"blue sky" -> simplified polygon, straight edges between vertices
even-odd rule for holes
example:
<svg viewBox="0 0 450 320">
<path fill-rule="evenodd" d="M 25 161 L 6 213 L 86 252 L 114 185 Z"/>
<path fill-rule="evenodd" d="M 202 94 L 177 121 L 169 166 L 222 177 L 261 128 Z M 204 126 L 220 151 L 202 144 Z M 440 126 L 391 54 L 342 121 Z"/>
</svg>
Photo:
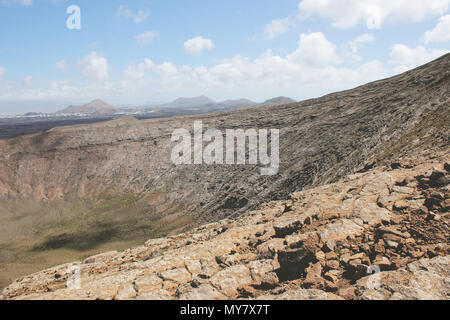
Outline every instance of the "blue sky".
<svg viewBox="0 0 450 320">
<path fill-rule="evenodd" d="M 181 96 L 206 95 L 216 100 L 247 98 L 259 101 L 282 95 L 298 99 L 305 99 L 352 87 L 402 72 L 439 57 L 450 50 L 450 0 L 282 0 L 257 0 L 235 1 L 202 0 L 182 1 L 143 0 L 127 1 L 105 0 L 0 0 L 0 114 L 30 111 L 53 111 L 69 104 L 84 103 L 99 97 L 112 104 L 143 104 L 155 101 L 169 101 Z M 65 10 L 71 5 L 77 5 L 81 11 L 81 29 L 69 30 L 65 24 L 70 15 Z"/>
</svg>

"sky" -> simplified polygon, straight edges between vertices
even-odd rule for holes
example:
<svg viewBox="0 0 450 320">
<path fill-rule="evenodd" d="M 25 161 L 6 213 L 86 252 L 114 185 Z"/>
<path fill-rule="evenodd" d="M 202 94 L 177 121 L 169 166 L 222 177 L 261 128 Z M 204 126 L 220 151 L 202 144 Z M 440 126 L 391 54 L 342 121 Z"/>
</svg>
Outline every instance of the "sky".
<svg viewBox="0 0 450 320">
<path fill-rule="evenodd" d="M 213 0 L 139 0 L 129 1 L 107 0 L 0 0 L 0 114 L 12 114 L 33 111 L 53 112 L 70 104 L 82 104 L 98 98 L 115 105 L 143 105 L 153 102 L 168 102 L 180 97 L 191 97 L 205 95 L 217 101 L 244 98 L 260 102 L 278 96 L 286 96 L 299 100 L 316 97 L 394 75 L 428 62 L 448 52 L 450 48 L 450 0 L 229 0 L 225 1 Z"/>
</svg>

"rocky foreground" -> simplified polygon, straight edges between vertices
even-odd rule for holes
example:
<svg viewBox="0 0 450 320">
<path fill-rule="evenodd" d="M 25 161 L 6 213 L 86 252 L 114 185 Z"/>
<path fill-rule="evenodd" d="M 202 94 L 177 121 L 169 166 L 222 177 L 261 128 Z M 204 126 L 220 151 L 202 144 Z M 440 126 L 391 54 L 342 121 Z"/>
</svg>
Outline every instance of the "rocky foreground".
<svg viewBox="0 0 450 320">
<path fill-rule="evenodd" d="M 387 167 L 351 175 L 337 183 L 295 193 L 288 200 L 271 202 L 235 220 L 224 220 L 198 228 L 190 232 L 166 238 L 150 240 L 143 246 L 121 252 L 111 252 L 87 258 L 83 261 L 59 266 L 18 280 L 4 290 L 0 299 L 234 299 L 450 299 L 449 213 L 450 205 L 450 164 L 445 162 L 450 153 L 446 151 L 427 160 L 402 160 Z M 67 287 L 67 279 L 73 279 L 74 266 L 80 267 L 81 288 Z"/>
</svg>

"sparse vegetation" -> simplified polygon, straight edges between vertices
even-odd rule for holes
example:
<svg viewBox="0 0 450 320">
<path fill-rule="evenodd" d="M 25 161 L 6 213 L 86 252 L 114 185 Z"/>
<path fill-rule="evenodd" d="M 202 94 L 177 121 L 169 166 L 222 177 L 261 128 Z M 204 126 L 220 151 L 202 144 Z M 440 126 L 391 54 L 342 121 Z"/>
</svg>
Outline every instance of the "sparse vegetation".
<svg viewBox="0 0 450 320">
<path fill-rule="evenodd" d="M 110 192 L 101 194 L 98 198 L 66 201 L 61 200 L 50 203 L 40 203 L 32 201 L 2 203 L 2 213 L 0 217 L 0 223 L 8 225 L 9 232 L 0 233 L 0 288 L 4 287 L 19 276 L 31 273 L 59 264 L 81 259 L 94 254 L 110 250 L 121 250 L 141 244 L 149 239 L 164 236 L 191 223 L 196 219 L 192 216 L 174 213 L 179 207 L 169 204 L 166 209 L 174 214 L 167 216 L 158 214 L 154 208 L 146 203 L 146 199 L 141 199 L 135 194 L 114 195 Z"/>
</svg>

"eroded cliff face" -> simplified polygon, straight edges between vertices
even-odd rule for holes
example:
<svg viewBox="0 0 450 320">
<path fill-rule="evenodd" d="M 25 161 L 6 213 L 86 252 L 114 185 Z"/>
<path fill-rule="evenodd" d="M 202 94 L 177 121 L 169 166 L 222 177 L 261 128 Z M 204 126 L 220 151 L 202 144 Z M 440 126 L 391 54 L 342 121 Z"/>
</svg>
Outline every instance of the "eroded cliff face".
<svg viewBox="0 0 450 320">
<path fill-rule="evenodd" d="M 94 256 L 81 261 L 56 267 L 19 279 L 3 291 L 2 299 L 189 299 L 193 300 L 250 298 L 255 299 L 450 299 L 449 215 L 450 203 L 450 164 L 445 162 L 450 154 L 448 148 L 424 158 L 409 158 L 393 163 L 391 167 L 383 167 L 349 176 L 335 183 L 292 194 L 288 200 L 267 203 L 235 220 L 227 219 L 200 227 L 187 233 L 147 241 L 144 245 L 121 252 L 116 251 Z M 67 287 L 68 280 L 73 281 L 73 270 L 79 270 L 80 287 Z M 370 276 L 371 271 L 381 272 Z"/>
<path fill-rule="evenodd" d="M 234 219 L 271 201 L 289 199 L 292 193 L 331 183 L 356 172 L 362 173 L 384 165 L 396 167 L 404 159 L 428 159 L 433 155 L 448 149 L 450 137 L 450 54 L 431 63 L 406 73 L 357 88 L 302 102 L 274 107 L 266 107 L 206 115 L 139 121 L 131 117 L 98 124 L 56 128 L 44 133 L 0 140 L 0 289 L 19 276 L 95 253 L 132 247 L 147 240 L 190 230 L 203 224 L 216 222 L 227 218 Z M 217 128 L 223 132 L 227 129 L 280 129 L 280 169 L 276 176 L 261 176 L 259 165 L 174 165 L 171 160 L 173 129 L 182 128 L 193 131 L 194 121 L 202 121 L 204 129 Z"/>
<path fill-rule="evenodd" d="M 45 133 L 15 138 L 1 141 L 0 168 L 0 197 L 4 199 L 27 199 L 48 200 L 93 197 L 106 193 L 115 195 L 131 193 L 137 196 L 153 210 L 160 212 L 176 207 L 176 211 L 193 214 L 205 221 L 214 221 L 231 215 L 238 215 L 267 201 L 286 198 L 290 193 L 309 187 L 331 182 L 374 163 L 398 155 L 402 148 L 424 148 L 423 143 L 430 135 L 432 144 L 446 145 L 448 136 L 441 133 L 446 124 L 440 117 L 448 117 L 450 72 L 450 54 L 427 65 L 395 77 L 317 99 L 282 106 L 261 108 L 200 116 L 138 121 L 130 118 L 92 125 L 57 128 Z M 223 132 L 227 129 L 272 128 L 280 129 L 280 171 L 273 177 L 261 176 L 259 166 L 196 165 L 176 166 L 171 162 L 171 151 L 175 144 L 169 140 L 174 129 L 181 128 L 192 129 L 195 120 L 202 120 L 205 128 L 217 128 Z M 417 127 L 423 119 L 434 116 L 440 121 Z"/>
</svg>

